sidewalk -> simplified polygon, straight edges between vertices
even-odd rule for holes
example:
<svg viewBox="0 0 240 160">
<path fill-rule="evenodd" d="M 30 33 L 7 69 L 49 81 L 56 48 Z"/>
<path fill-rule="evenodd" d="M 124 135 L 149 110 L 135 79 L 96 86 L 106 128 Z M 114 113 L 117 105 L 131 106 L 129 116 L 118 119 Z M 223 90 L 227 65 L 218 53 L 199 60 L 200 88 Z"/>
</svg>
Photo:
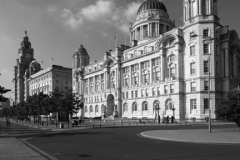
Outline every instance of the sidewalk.
<svg viewBox="0 0 240 160">
<path fill-rule="evenodd" d="M 39 128 L 45 130 L 49 130 L 58 132 L 62 131 L 77 130 L 81 129 L 85 129 L 85 125 L 80 125 L 73 127 L 72 126 L 70 122 L 69 126 L 69 130 L 68 127 L 68 126 L 67 122 L 63 122 L 62 123 L 64 126 L 64 128 L 60 128 L 60 125 L 61 121 L 59 124 L 58 122 L 57 128 L 55 123 L 54 125 L 48 124 L 48 126 L 46 122 L 44 122 L 44 125 L 40 125 L 39 123 L 39 127 L 38 127 L 38 123 L 36 123 L 34 124 L 32 120 L 31 123 L 27 122 L 23 122 L 19 121 L 18 122 L 11 120 L 11 123 L 13 123 L 21 125 L 30 127 L 34 128 Z"/>
<path fill-rule="evenodd" d="M 228 129 L 211 129 L 213 130 L 210 134 L 207 129 L 187 130 L 161 130 L 142 132 L 140 135 L 147 138 L 157 139 L 161 140 L 174 141 L 181 142 L 200 143 L 219 144 L 240 144 L 240 133 L 237 129 L 237 126 L 236 128 Z"/>
<path fill-rule="evenodd" d="M 2 133 L 0 133 L 0 159 L 9 160 L 48 160 L 42 156 L 24 144 L 24 143 L 17 139 L 6 134 Z"/>
</svg>

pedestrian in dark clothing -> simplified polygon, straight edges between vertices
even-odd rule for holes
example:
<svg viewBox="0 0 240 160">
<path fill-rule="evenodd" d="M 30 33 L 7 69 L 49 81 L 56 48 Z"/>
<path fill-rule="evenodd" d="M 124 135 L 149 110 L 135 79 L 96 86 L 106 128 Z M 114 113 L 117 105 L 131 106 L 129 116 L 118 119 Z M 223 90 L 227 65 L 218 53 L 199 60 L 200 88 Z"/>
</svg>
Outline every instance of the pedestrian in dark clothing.
<svg viewBox="0 0 240 160">
<path fill-rule="evenodd" d="M 169 123 L 169 116 L 167 116 L 167 123 Z"/>
<path fill-rule="evenodd" d="M 174 116 L 171 116 L 171 123 L 174 123 Z"/>
<path fill-rule="evenodd" d="M 6 118 L 6 124 L 8 127 L 8 118 Z"/>
</svg>

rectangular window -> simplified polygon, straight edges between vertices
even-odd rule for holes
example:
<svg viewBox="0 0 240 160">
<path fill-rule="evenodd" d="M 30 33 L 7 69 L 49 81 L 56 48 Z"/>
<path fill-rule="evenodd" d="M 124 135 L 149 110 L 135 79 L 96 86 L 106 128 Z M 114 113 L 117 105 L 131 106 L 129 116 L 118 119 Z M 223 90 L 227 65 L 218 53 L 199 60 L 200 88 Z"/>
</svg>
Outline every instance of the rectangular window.
<svg viewBox="0 0 240 160">
<path fill-rule="evenodd" d="M 141 90 L 141 96 L 144 97 L 144 90 Z"/>
<path fill-rule="evenodd" d="M 204 107 L 205 111 L 207 109 L 209 109 L 209 99 L 208 98 L 204 98 Z"/>
<path fill-rule="evenodd" d="M 128 92 L 126 92 L 126 99 L 128 99 Z"/>
<path fill-rule="evenodd" d="M 208 81 L 204 81 L 204 91 L 208 91 L 209 89 L 209 82 Z"/>
<path fill-rule="evenodd" d="M 209 54 L 209 44 L 204 44 L 204 49 L 203 47 L 204 51 L 204 54 Z"/>
<path fill-rule="evenodd" d="M 125 99 L 125 93 L 124 92 L 122 93 L 123 99 Z"/>
<path fill-rule="evenodd" d="M 175 77 L 175 68 L 170 68 L 170 77 Z"/>
<path fill-rule="evenodd" d="M 131 98 L 134 98 L 134 91 L 131 91 Z"/>
<path fill-rule="evenodd" d="M 137 99 L 138 95 L 138 90 L 135 90 L 135 96 Z"/>
<path fill-rule="evenodd" d="M 196 69 L 195 65 L 196 67 L 195 62 L 192 63 L 190 63 L 190 71 L 191 75 L 195 74 L 196 73 Z"/>
<path fill-rule="evenodd" d="M 192 99 L 190 100 L 191 110 L 193 109 L 197 109 L 196 100 L 197 99 Z"/>
<path fill-rule="evenodd" d="M 209 29 L 204 29 L 203 32 L 203 38 L 208 38 L 209 36 Z"/>
<path fill-rule="evenodd" d="M 146 91 L 146 97 L 148 97 L 148 89 L 144 90 Z"/>
<path fill-rule="evenodd" d="M 209 72 L 209 70 L 208 61 L 204 61 L 204 72 L 205 74 Z"/>
<path fill-rule="evenodd" d="M 193 56 L 195 55 L 195 46 L 196 45 L 190 47 L 190 55 Z"/>
<path fill-rule="evenodd" d="M 196 90 L 196 82 L 191 82 L 191 92 L 195 92 Z"/>
<path fill-rule="evenodd" d="M 170 86 L 170 92 L 173 93 L 174 93 L 174 85 L 172 83 Z"/>
<path fill-rule="evenodd" d="M 168 86 L 166 84 L 164 87 L 164 94 L 167 94 L 168 92 Z"/>
<path fill-rule="evenodd" d="M 56 80 L 57 85 L 59 82 L 59 80 Z"/>
<path fill-rule="evenodd" d="M 157 90 L 157 94 L 160 95 L 160 87 L 158 87 Z"/>
<path fill-rule="evenodd" d="M 155 88 L 152 88 L 152 95 L 155 96 Z"/>
</svg>

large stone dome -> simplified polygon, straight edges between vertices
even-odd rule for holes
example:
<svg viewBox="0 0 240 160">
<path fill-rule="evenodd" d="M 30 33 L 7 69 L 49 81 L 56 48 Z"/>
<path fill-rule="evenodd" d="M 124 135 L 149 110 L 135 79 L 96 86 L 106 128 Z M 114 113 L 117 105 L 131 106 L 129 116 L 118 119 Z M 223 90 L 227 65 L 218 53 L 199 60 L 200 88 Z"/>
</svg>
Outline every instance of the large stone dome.
<svg viewBox="0 0 240 160">
<path fill-rule="evenodd" d="M 162 10 L 166 12 L 167 12 L 167 10 L 165 6 L 161 1 L 157 0 L 146 0 L 146 2 L 145 0 L 139 8 L 137 14 L 141 13 L 143 11 L 149 10 L 153 9 Z"/>
</svg>

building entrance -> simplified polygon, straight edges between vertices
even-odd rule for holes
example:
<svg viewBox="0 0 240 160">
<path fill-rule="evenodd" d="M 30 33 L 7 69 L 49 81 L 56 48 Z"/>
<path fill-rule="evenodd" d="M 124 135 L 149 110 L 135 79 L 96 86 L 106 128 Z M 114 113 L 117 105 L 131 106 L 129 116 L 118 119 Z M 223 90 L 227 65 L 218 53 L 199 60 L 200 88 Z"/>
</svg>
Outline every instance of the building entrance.
<svg viewBox="0 0 240 160">
<path fill-rule="evenodd" d="M 114 96 L 111 94 L 109 94 L 107 98 L 107 116 L 113 115 L 115 103 L 114 105 Z"/>
</svg>

